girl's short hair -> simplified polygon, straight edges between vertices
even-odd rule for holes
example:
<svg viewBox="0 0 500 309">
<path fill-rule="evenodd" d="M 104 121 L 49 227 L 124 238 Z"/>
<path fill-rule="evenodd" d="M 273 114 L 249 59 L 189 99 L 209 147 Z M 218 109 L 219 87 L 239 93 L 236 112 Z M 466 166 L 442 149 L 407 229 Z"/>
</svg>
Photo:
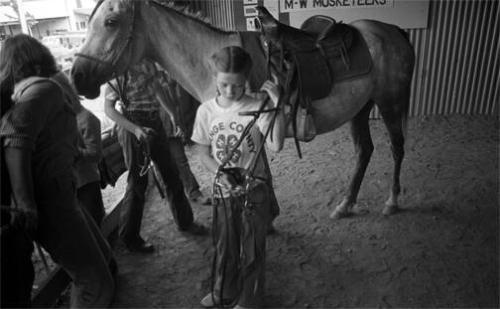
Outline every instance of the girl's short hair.
<svg viewBox="0 0 500 309">
<path fill-rule="evenodd" d="M 36 39 L 25 34 L 20 34 L 9 38 L 4 41 L 0 54 L 0 85 L 2 88 L 6 87 L 13 87 L 14 84 L 23 79 L 32 76 L 49 77 L 58 72 L 57 65 L 55 60 L 49 49 Z"/>
<path fill-rule="evenodd" d="M 214 69 L 219 72 L 228 73 L 234 73 L 248 75 L 251 69 L 252 65 L 252 61 L 250 55 L 242 48 L 238 46 L 229 46 L 223 48 L 217 52 L 213 54 L 211 58 L 213 63 Z"/>
</svg>

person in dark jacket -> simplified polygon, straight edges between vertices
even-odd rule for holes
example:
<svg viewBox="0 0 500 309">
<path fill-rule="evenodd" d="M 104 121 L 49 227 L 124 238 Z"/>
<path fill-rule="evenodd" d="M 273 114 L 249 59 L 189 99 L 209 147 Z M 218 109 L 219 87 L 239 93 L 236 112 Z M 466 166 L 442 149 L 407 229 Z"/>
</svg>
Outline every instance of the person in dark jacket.
<svg viewBox="0 0 500 309">
<path fill-rule="evenodd" d="M 31 259 L 33 248 L 33 243 L 32 236 L 27 233 L 23 226 L 11 223 L 24 221 L 20 218 L 25 213 L 15 211 L 11 198 L 12 196 L 10 180 L 5 159 L 4 149 L 2 146 L 0 157 L 0 199 L 1 211 L 0 252 L 1 256 L 0 275 L 1 280 L 0 285 L 0 307 L 5 308 L 25 308 L 31 306 L 31 292 L 34 279 L 34 268 Z M 0 83 L 0 118 L 12 107 L 13 103 L 11 98 L 13 85 L 7 80 L 1 78 Z"/>
<path fill-rule="evenodd" d="M 76 96 L 68 81 L 61 83 L 64 77 L 57 69 L 55 61 L 49 50 L 34 38 L 21 34 L 10 38 L 5 41 L 1 52 L 0 63 L 1 76 L 11 88 L 12 98 L 15 104 L 3 117 L 0 124 L 0 136 L 10 179 L 16 212 L 22 213 L 17 224 L 24 226 L 27 233 L 33 237 L 69 275 L 73 282 L 70 307 L 106 307 L 110 305 L 114 294 L 115 284 L 104 253 L 99 244 L 105 242 L 92 221 L 87 219 L 76 199 L 76 187 L 74 175 L 74 164 L 77 154 L 78 131 L 75 114 L 71 105 L 71 98 Z"/>
</svg>

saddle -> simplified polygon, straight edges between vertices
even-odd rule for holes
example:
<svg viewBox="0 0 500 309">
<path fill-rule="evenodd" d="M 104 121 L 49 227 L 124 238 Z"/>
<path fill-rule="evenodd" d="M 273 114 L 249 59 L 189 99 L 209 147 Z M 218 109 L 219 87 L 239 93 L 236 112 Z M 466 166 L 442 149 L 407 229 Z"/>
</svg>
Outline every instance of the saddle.
<svg viewBox="0 0 500 309">
<path fill-rule="evenodd" d="M 357 29 L 342 22 L 338 23 L 330 17 L 320 15 L 311 17 L 305 21 L 300 30 L 280 23 L 269 13 L 265 7 L 257 7 L 258 17 L 261 27 L 261 31 L 266 42 L 279 50 L 279 55 L 270 51 L 272 57 L 282 57 L 280 60 L 270 59 L 275 62 L 286 61 L 291 62 L 291 67 L 295 67 L 297 73 L 295 85 L 300 91 L 299 97 L 301 105 L 306 107 L 308 102 L 326 97 L 330 93 L 334 83 L 366 74 L 371 71 L 372 59 L 365 41 Z M 283 66 L 276 66 L 283 69 Z"/>
<path fill-rule="evenodd" d="M 282 24 L 273 17 L 264 6 L 256 6 L 258 22 L 264 41 L 267 45 L 267 56 L 268 70 L 276 75 L 283 90 L 280 100 L 287 103 L 291 111 L 288 117 L 287 126 L 291 127 L 299 157 L 302 157 L 299 141 L 310 141 L 315 137 L 316 133 L 312 117 L 308 112 L 312 101 L 327 97 L 332 90 L 334 83 L 369 73 L 372 66 L 372 60 L 366 43 L 358 30 L 351 26 L 342 23 L 338 23 L 332 18 L 320 15 L 311 17 L 305 21 L 300 29 L 295 28 Z"/>
</svg>

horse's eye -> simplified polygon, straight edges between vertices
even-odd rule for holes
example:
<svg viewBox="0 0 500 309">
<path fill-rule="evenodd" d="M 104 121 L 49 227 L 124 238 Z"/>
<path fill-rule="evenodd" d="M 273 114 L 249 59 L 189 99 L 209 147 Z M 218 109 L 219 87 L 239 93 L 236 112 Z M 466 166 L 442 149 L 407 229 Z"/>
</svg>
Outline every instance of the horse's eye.
<svg viewBox="0 0 500 309">
<path fill-rule="evenodd" d="M 112 27 L 116 26 L 118 22 L 117 21 L 116 19 L 108 18 L 110 19 L 106 19 L 104 24 L 105 24 L 106 27 Z"/>
</svg>

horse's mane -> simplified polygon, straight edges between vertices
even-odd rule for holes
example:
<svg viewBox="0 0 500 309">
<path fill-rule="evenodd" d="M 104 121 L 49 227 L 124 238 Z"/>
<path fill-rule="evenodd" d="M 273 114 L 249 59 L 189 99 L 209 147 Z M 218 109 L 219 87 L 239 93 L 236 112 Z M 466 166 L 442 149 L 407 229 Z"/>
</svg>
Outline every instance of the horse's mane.
<svg viewBox="0 0 500 309">
<path fill-rule="evenodd" d="M 165 9 L 173 11 L 189 19 L 202 24 L 217 32 L 222 33 L 228 32 L 215 26 L 211 22 L 211 20 L 200 11 L 194 11 L 187 1 L 182 0 L 178 1 L 166 0 L 152 0 L 151 3 L 159 6 Z M 89 19 L 90 21 L 99 7 L 105 0 L 99 0 L 91 13 Z M 130 6 L 133 5 L 134 1 L 139 1 L 137 0 L 131 0 L 125 1 L 121 1 Z"/>
<path fill-rule="evenodd" d="M 220 33 L 225 33 L 228 32 L 217 27 L 212 24 L 210 18 L 204 15 L 200 10 L 194 11 L 187 1 L 157 0 L 153 0 L 152 3 L 160 6 L 164 8 L 175 12 L 196 22 L 201 23 L 208 27 L 212 30 L 216 31 Z"/>
</svg>

